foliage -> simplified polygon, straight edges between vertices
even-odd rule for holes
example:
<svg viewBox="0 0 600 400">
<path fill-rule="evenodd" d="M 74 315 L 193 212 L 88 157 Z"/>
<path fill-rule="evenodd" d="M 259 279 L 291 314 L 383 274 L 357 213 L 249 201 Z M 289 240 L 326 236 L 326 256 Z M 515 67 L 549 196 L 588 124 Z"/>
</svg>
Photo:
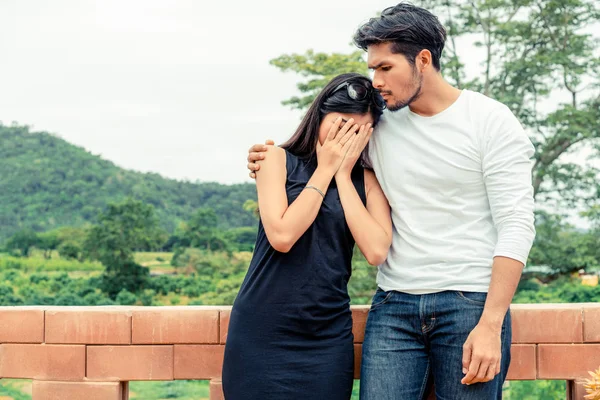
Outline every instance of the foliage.
<svg viewBox="0 0 600 400">
<path fill-rule="evenodd" d="M 152 250 L 158 248 L 165 239 L 164 234 L 158 227 L 158 221 L 154 213 L 154 207 L 130 198 L 122 202 L 109 204 L 106 211 L 102 212 L 98 217 L 98 224 L 90 229 L 84 245 L 87 256 L 99 261 L 108 268 L 129 261 L 134 261 L 134 251 Z"/>
<path fill-rule="evenodd" d="M 254 226 L 255 218 L 241 206 L 249 199 L 256 199 L 256 190 L 253 184 L 224 185 L 216 183 L 195 183 L 166 179 L 155 173 L 141 173 L 125 170 L 79 147 L 73 145 L 54 135 L 44 132 L 31 132 L 29 127 L 16 125 L 7 126 L 0 124 L 0 180 L 3 189 L 0 193 L 0 243 L 24 228 L 38 232 L 47 231 L 64 226 L 83 227 L 94 221 L 96 217 L 109 203 L 118 202 L 130 197 L 154 206 L 162 228 L 170 232 L 182 221 L 189 219 L 199 207 L 212 207 L 218 218 L 218 226 L 223 229 L 235 227 Z"/>
<path fill-rule="evenodd" d="M 364 75 L 368 75 L 368 70 L 364 61 L 362 51 L 355 51 L 349 54 L 333 53 L 334 54 L 316 53 L 312 50 L 308 50 L 304 55 L 297 54 L 283 55 L 270 61 L 270 63 L 284 72 L 292 71 L 297 73 L 306 78 L 307 82 L 301 82 L 297 84 L 298 89 L 305 96 L 301 97 L 295 96 L 282 102 L 283 105 L 289 105 L 293 108 L 303 110 L 307 109 L 321 89 L 334 77 L 342 73 L 356 72 Z"/>
<path fill-rule="evenodd" d="M 348 287 L 349 292 L 352 304 L 370 304 L 373 295 L 377 288 L 376 281 L 377 267 L 369 265 L 359 249 L 355 247 L 352 263 L 352 275 Z"/>
<path fill-rule="evenodd" d="M 141 381 L 135 382 L 131 381 L 129 386 L 130 390 L 130 399 L 149 400 L 175 399 L 184 400 L 209 400 L 209 381 L 173 381 L 161 382 L 157 381 L 153 382 L 147 382 Z"/>
<path fill-rule="evenodd" d="M 533 175 L 536 198 L 547 203 L 563 202 L 574 204 L 596 199 L 597 194 L 596 169 L 591 166 L 583 167 L 580 163 L 567 161 L 567 155 L 574 153 L 586 143 L 590 149 L 595 146 L 600 135 L 597 122 L 600 116 L 600 76 L 596 67 L 599 63 L 597 38 L 591 34 L 590 28 L 600 17 L 599 3 L 594 0 L 549 1 L 545 0 L 461 0 L 450 2 L 446 0 L 422 0 L 421 4 L 442 17 L 450 33 L 449 48 L 446 52 L 446 61 L 450 61 L 448 76 L 456 85 L 471 88 L 497 99 L 510 107 L 529 130 L 537 149 Z M 475 43 L 484 51 L 484 60 L 479 74 L 469 82 L 458 78 L 465 75 L 458 56 L 457 38 L 477 36 Z M 548 105 L 553 109 L 545 111 Z"/>
<path fill-rule="evenodd" d="M 529 132 L 536 149 L 533 179 L 536 199 L 548 205 L 564 204 L 573 205 L 594 201 L 600 192 L 596 178 L 597 170 L 590 164 L 585 166 L 573 161 L 573 155 L 584 146 L 594 151 L 590 157 L 598 158 L 600 130 L 597 122 L 600 118 L 600 80 L 597 36 L 591 35 L 591 27 L 600 17 L 600 4 L 595 0 L 550 1 L 546 0 L 421 0 L 415 3 L 429 9 L 441 18 L 448 31 L 448 39 L 442 62 L 442 72 L 449 81 L 458 87 L 479 91 L 509 106 Z M 297 86 L 304 97 L 295 97 L 283 103 L 305 110 L 328 78 L 343 72 L 365 70 L 360 51 L 346 56 L 336 54 L 318 54 L 308 51 L 306 55 L 282 55 L 271 62 L 283 71 L 293 71 L 310 80 Z M 483 50 L 483 61 L 473 77 L 467 78 L 464 60 L 472 61 L 468 47 L 472 42 Z"/>
<path fill-rule="evenodd" d="M 175 255 L 173 261 L 175 266 L 176 260 L 187 247 L 198 248 L 207 250 L 224 251 L 230 252 L 235 251 L 253 251 L 256 238 L 257 230 L 255 227 L 246 227 L 232 228 L 227 230 L 219 229 L 217 225 L 217 217 L 214 211 L 210 208 L 200 208 L 192 217 L 190 221 L 186 222 L 182 222 L 175 232 L 168 240 L 166 245 L 164 246 L 175 251 Z"/>
<path fill-rule="evenodd" d="M 575 303 L 600 302 L 600 286 L 586 286 L 581 284 L 578 278 L 565 276 L 547 284 L 535 279 L 524 280 L 520 283 L 512 303 Z"/>
<path fill-rule="evenodd" d="M 537 400 L 541 399 L 548 400 L 562 400 L 565 398 L 566 388 L 566 382 L 558 380 L 539 380 L 535 381 L 508 381 L 503 392 L 503 398 L 506 400 Z"/>
<path fill-rule="evenodd" d="M 26 393 L 23 386 L 27 386 L 31 384 L 31 380 L 19 379 L 2 379 L 0 382 L 0 399 L 23 400 L 31 400 L 32 396 Z"/>
<path fill-rule="evenodd" d="M 7 250 L 25 257 L 29 256 L 30 249 L 38 244 L 40 240 L 37 234 L 33 230 L 29 229 L 25 229 L 17 232 L 9 239 L 5 246 Z"/>
<path fill-rule="evenodd" d="M 71 242 L 61 243 L 58 247 L 58 251 L 60 256 L 66 259 L 79 259 L 82 253 L 82 249 L 78 244 Z"/>
<path fill-rule="evenodd" d="M 5 270 L 16 269 L 26 272 L 39 272 L 60 271 L 64 272 L 77 271 L 84 271 L 88 272 L 95 271 L 102 271 L 102 266 L 99 262 L 85 261 L 81 262 L 79 261 L 57 258 L 47 259 L 36 257 L 25 258 L 9 256 L 0 256 L 0 272 Z"/>
<path fill-rule="evenodd" d="M 148 269 L 136 263 L 134 257 L 135 250 L 151 250 L 156 248 L 165 240 L 165 236 L 158 226 L 158 221 L 154 214 L 154 208 L 137 200 L 128 199 L 121 203 L 110 204 L 107 210 L 100 214 L 97 225 L 93 226 L 90 230 L 84 245 L 86 254 L 90 258 L 100 261 L 105 267 L 100 286 L 112 299 L 123 289 L 133 292 L 137 292 L 143 288 L 149 273 Z"/>
<path fill-rule="evenodd" d="M 528 265 L 549 267 L 548 278 L 554 278 L 581 270 L 592 271 L 597 269 L 600 265 L 600 253 L 598 247 L 600 243 L 600 231 L 595 229 L 586 231 L 579 231 L 565 221 L 564 217 L 539 211 L 536 215 L 536 237 L 531 251 L 529 255 Z"/>
<path fill-rule="evenodd" d="M 127 289 L 122 289 L 117 295 L 115 300 L 117 304 L 124 305 L 132 305 L 136 304 L 137 300 L 137 299 L 136 295 L 126 290 Z"/>
<path fill-rule="evenodd" d="M 229 247 L 236 251 L 240 252 L 242 251 L 253 252 L 256 240 L 257 235 L 257 231 L 256 227 L 242 227 L 238 228 L 233 228 L 228 230 L 223 233 L 223 237 L 225 241 L 229 244 Z"/>
<path fill-rule="evenodd" d="M 203 248 L 209 250 L 227 250 L 227 243 L 220 232 L 217 228 L 217 214 L 210 208 L 199 208 L 188 223 L 182 224 L 180 235 L 187 246 L 197 248 Z"/>
</svg>

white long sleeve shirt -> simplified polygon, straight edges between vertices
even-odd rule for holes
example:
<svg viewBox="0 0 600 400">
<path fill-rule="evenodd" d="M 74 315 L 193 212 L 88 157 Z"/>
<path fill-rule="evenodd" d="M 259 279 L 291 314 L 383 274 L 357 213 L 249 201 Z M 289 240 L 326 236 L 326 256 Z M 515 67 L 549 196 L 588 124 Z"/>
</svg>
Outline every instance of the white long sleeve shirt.
<svg viewBox="0 0 600 400">
<path fill-rule="evenodd" d="M 458 98 L 449 108 L 431 117 L 422 117 L 406 108 L 396 112 L 385 112 L 370 141 L 369 154 L 377 177 L 390 203 L 394 228 L 392 245 L 387 259 L 378 269 L 377 283 L 383 289 L 418 294 L 452 290 L 487 292 L 490 284 L 493 256 L 505 256 L 525 263 L 535 235 L 533 190 L 531 180 L 533 146 L 519 122 L 506 106 L 479 93 L 463 90 Z"/>
</svg>

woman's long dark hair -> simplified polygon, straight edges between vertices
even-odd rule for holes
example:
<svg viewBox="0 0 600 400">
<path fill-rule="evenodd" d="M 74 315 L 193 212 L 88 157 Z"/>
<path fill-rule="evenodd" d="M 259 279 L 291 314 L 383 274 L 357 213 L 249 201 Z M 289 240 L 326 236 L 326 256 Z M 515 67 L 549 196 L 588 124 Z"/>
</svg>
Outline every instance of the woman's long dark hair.
<svg viewBox="0 0 600 400">
<path fill-rule="evenodd" d="M 311 158 L 316 156 L 316 149 L 321 122 L 326 115 L 333 112 L 364 115 L 370 113 L 373 119 L 373 127 L 377 124 L 383 111 L 378 105 L 375 97 L 380 95 L 375 92 L 370 79 L 358 73 L 345 73 L 332 79 L 317 96 L 309 108 L 293 136 L 280 147 L 301 158 Z M 332 93 L 339 85 L 346 82 L 363 84 L 369 88 L 371 94 L 362 100 L 355 100 L 349 97 L 345 89 Z M 366 148 L 361 157 L 363 165 L 370 167 L 369 163 Z M 382 98 L 378 102 L 382 104 Z"/>
</svg>

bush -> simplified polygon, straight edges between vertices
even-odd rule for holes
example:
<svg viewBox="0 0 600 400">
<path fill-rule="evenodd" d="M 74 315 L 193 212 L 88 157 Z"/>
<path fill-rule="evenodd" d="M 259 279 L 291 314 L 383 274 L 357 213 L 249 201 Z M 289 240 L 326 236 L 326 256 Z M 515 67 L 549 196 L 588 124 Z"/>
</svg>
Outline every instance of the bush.
<svg viewBox="0 0 600 400">
<path fill-rule="evenodd" d="M 64 292 L 59 294 L 54 303 L 54 305 L 67 306 L 78 306 L 85 305 L 83 301 L 80 297 L 75 294 L 71 292 Z"/>
<path fill-rule="evenodd" d="M 102 275 L 100 286 L 101 290 L 108 295 L 111 299 L 116 297 L 120 291 L 124 289 L 132 293 L 136 293 L 144 289 L 148 281 L 149 273 L 149 268 L 143 267 L 132 261 L 128 261 L 118 268 L 107 269 Z"/>
<path fill-rule="evenodd" d="M 29 279 L 30 283 L 34 284 L 38 284 L 43 281 L 49 281 L 50 278 L 46 275 L 42 274 L 32 274 Z"/>
<path fill-rule="evenodd" d="M 156 293 L 154 290 L 150 289 L 146 289 L 139 295 L 139 299 L 144 306 L 149 306 L 156 305 L 154 301 L 154 296 L 155 298 Z"/>
<path fill-rule="evenodd" d="M 70 242 L 66 242 L 61 244 L 58 248 L 59 255 L 63 258 L 68 259 L 79 259 L 81 255 L 82 250 L 80 246 L 75 243 Z"/>
<path fill-rule="evenodd" d="M 83 302 L 84 304 L 89 306 L 102 305 L 113 305 L 116 303 L 110 299 L 102 294 L 102 293 L 97 292 L 93 292 L 85 295 Z"/>
<path fill-rule="evenodd" d="M 116 303 L 120 305 L 134 305 L 137 301 L 136 295 L 130 292 L 125 289 L 123 289 L 117 294 L 116 299 Z"/>
</svg>

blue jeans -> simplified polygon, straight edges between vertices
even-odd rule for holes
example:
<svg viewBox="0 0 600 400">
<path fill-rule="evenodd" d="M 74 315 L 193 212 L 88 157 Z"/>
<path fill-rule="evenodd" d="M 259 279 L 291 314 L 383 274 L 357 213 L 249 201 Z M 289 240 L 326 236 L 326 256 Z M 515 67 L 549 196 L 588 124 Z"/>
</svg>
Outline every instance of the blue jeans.
<svg viewBox="0 0 600 400">
<path fill-rule="evenodd" d="M 510 361 L 511 327 L 509 311 L 504 320 L 501 337 L 502 345 L 501 373 L 492 381 L 467 385 L 461 385 L 463 345 L 472 329 L 476 326 L 482 314 L 487 293 L 447 291 L 432 294 L 414 295 L 393 291 L 385 292 L 379 288 L 373 299 L 366 326 L 362 357 L 360 395 L 361 400 L 424 400 L 433 379 L 437 400 L 493 400 L 502 398 L 502 386 L 505 379 Z"/>
</svg>

